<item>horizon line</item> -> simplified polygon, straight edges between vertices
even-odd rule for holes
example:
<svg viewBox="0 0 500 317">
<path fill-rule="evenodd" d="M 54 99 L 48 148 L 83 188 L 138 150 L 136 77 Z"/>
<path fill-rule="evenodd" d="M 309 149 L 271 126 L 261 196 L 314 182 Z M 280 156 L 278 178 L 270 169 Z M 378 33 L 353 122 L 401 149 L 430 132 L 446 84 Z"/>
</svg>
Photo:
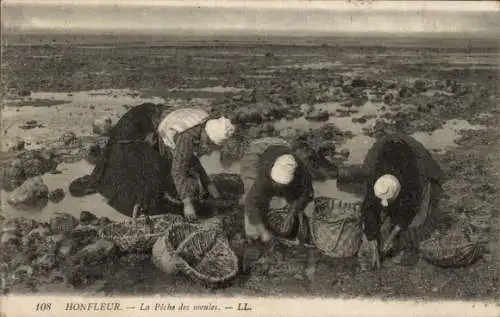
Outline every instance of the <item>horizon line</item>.
<svg viewBox="0 0 500 317">
<path fill-rule="evenodd" d="M 183 7 L 218 8 L 245 8 L 268 9 L 290 9 L 313 10 L 338 11 L 413 11 L 454 12 L 500 12 L 500 3 L 497 1 L 437 1 L 388 1 L 384 0 L 376 1 L 361 1 L 357 0 L 349 1 L 299 0 L 256 0 L 252 1 L 244 0 L 207 0 L 201 1 L 187 0 L 183 1 L 177 0 L 147 0 L 143 1 L 137 0 L 39 0 L 32 1 L 26 0 L 4 0 L 4 6 L 15 5 L 61 5 L 84 6 L 149 7 Z"/>
</svg>

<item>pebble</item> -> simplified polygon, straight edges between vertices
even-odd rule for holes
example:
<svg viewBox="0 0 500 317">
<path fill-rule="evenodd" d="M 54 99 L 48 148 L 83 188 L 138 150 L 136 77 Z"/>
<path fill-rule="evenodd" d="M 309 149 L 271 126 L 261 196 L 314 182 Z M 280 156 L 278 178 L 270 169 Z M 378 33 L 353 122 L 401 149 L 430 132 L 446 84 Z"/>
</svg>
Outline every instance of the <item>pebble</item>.
<svg viewBox="0 0 500 317">
<path fill-rule="evenodd" d="M 19 237 L 12 233 L 8 232 L 4 232 L 1 237 L 0 239 L 0 243 L 3 245 L 15 243 L 19 240 Z"/>
<path fill-rule="evenodd" d="M 49 200 L 55 203 L 61 202 L 64 198 L 65 197 L 65 193 L 63 189 L 61 188 L 59 188 L 49 192 L 48 197 Z"/>
<path fill-rule="evenodd" d="M 89 224 L 94 223 L 98 220 L 97 216 L 92 213 L 88 211 L 82 211 L 80 214 L 80 222 L 83 224 Z"/>
<path fill-rule="evenodd" d="M 71 131 L 67 131 L 69 132 L 65 132 L 60 138 L 60 141 L 62 144 L 67 146 L 71 144 L 76 142 L 77 138 L 75 133 Z"/>
<path fill-rule="evenodd" d="M 111 129 L 113 125 L 112 118 L 106 116 L 95 120 L 92 124 L 92 129 L 93 133 L 99 135 L 103 136 L 107 136 L 111 130 Z"/>
<path fill-rule="evenodd" d="M 55 217 L 53 217 L 50 221 L 50 225 L 51 229 L 55 232 L 62 233 L 68 233 L 72 231 L 78 224 L 78 220 L 73 216 L 69 214 L 65 213 L 57 213 Z"/>
<path fill-rule="evenodd" d="M 47 227 L 40 225 L 39 226 L 33 229 L 28 233 L 27 238 L 31 240 L 34 239 L 38 240 L 42 239 L 50 233 L 50 231 Z"/>
<path fill-rule="evenodd" d="M 43 268 L 50 269 L 56 266 L 56 259 L 55 255 L 51 254 L 44 254 L 36 259 L 35 264 Z"/>
<path fill-rule="evenodd" d="M 113 253 L 116 249 L 116 245 L 112 242 L 104 239 L 101 239 L 94 243 L 87 246 L 80 250 L 74 255 L 72 259 L 73 261 L 94 262 L 99 261 Z"/>
<path fill-rule="evenodd" d="M 305 269 L 305 274 L 306 278 L 310 281 L 313 281 L 317 271 L 316 266 L 310 266 Z"/>
<path fill-rule="evenodd" d="M 304 276 L 300 274 L 295 274 L 294 277 L 297 281 L 298 280 L 303 281 L 304 280 Z"/>
<path fill-rule="evenodd" d="M 5 191 L 10 192 L 14 190 L 24 183 L 27 178 L 21 166 L 17 166 L 11 165 L 13 166 L 7 166 L 1 169 L 1 174 L 2 178 L 1 182 L 1 186 Z"/>
<path fill-rule="evenodd" d="M 33 269 L 31 266 L 27 265 L 20 265 L 14 272 L 14 278 L 19 278 L 21 274 L 22 275 L 29 277 L 31 277 L 33 274 Z"/>
<path fill-rule="evenodd" d="M 67 238 L 63 240 L 62 240 L 59 247 L 57 251 L 58 255 L 62 257 L 62 258 L 66 258 L 70 256 L 75 249 L 77 245 L 77 244 L 74 240 Z"/>
</svg>

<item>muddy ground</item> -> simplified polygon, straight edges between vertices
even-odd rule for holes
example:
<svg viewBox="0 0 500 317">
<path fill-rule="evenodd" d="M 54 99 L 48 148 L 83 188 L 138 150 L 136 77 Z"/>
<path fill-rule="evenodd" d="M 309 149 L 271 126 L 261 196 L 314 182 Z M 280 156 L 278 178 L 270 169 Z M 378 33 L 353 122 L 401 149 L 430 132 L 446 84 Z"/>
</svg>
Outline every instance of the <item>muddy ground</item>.
<svg viewBox="0 0 500 317">
<path fill-rule="evenodd" d="M 86 45 L 41 45 L 7 46 L 3 55 L 3 75 L 2 144 L 3 177 L 2 186 L 2 216 L 6 222 L 17 217 L 49 222 L 56 212 L 64 212 L 82 219 L 82 211 L 89 211 L 104 221 L 121 219 L 98 195 L 77 199 L 68 194 L 68 182 L 91 171 L 93 150 L 98 142 L 104 143 L 105 117 L 114 122 L 130 107 L 146 102 L 201 106 L 230 116 L 241 128 L 237 141 L 223 150 L 219 157 L 204 159 L 211 173 L 238 171 L 237 163 L 242 151 L 241 145 L 253 138 L 266 135 L 279 135 L 294 141 L 314 168 L 317 194 L 344 200 L 360 200 L 359 192 L 340 188 L 340 177 L 345 187 L 358 181 L 343 174 L 338 169 L 349 171 L 352 164 L 360 164 L 372 141 L 386 132 L 398 130 L 414 135 L 429 148 L 446 173 L 445 196 L 441 205 L 454 218 L 464 215 L 478 226 L 489 239 L 486 251 L 478 261 L 466 268 L 446 269 L 433 266 L 422 259 L 414 266 L 401 266 L 388 259 L 379 271 L 362 270 L 357 259 L 330 259 L 320 255 L 312 280 L 306 276 L 307 254 L 305 249 L 280 246 L 274 256 L 254 264 L 249 274 L 242 275 L 225 289 L 208 289 L 182 276 L 168 276 L 153 267 L 147 255 L 122 254 L 78 270 L 63 265 L 59 254 L 53 259 L 42 254 L 18 254 L 14 256 L 6 251 L 17 238 L 3 234 L 3 293 L 47 292 L 91 293 L 100 295 L 206 293 L 210 294 L 356 296 L 468 299 L 484 299 L 498 297 L 498 219 L 500 202 L 498 198 L 498 63 L 495 50 L 488 54 L 484 50 L 456 45 L 437 49 L 425 48 L 424 41 L 413 46 L 397 47 L 330 45 L 317 46 L 269 45 L 226 46 L 221 43 L 208 46 Z M 30 210 L 14 208 L 5 199 L 23 180 L 42 175 L 53 198 L 45 206 Z M 338 163 L 336 168 L 320 161 L 316 148 L 325 142 L 337 148 L 331 154 Z M 22 266 L 32 278 L 12 278 L 12 273 Z M 17 174 L 14 164 L 24 165 L 23 176 Z"/>
</svg>

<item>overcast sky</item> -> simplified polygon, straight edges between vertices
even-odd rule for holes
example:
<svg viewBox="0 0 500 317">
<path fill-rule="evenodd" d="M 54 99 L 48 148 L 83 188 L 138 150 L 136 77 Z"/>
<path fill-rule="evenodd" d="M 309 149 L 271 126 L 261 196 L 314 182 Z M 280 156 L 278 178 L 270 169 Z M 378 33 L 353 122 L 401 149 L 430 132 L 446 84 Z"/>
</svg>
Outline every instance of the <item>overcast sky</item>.
<svg viewBox="0 0 500 317">
<path fill-rule="evenodd" d="M 193 30 L 252 31 L 256 32 L 287 31 L 291 33 L 300 31 L 311 32 L 454 32 L 479 32 L 500 33 L 500 21 L 498 1 L 377 1 L 362 5 L 350 3 L 346 1 L 280 1 L 276 0 L 258 1 L 248 1 L 232 0 L 220 1 L 208 0 L 202 1 L 100 0 L 39 0 L 35 1 L 21 0 L 7 0 L 2 3 L 7 6 L 2 11 L 3 22 L 7 27 L 12 26 L 24 29 L 93 30 Z"/>
</svg>

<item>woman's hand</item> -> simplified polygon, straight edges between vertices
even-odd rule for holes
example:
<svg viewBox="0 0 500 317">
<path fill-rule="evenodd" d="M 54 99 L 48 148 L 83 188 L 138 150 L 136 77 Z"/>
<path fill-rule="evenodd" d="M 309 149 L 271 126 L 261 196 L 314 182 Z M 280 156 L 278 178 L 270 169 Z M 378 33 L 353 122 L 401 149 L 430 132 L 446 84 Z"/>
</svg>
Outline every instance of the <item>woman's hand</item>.
<svg viewBox="0 0 500 317">
<path fill-rule="evenodd" d="M 155 144 L 155 134 L 153 133 L 149 133 L 145 138 L 144 140 L 152 146 Z"/>
<path fill-rule="evenodd" d="M 183 201 L 184 205 L 184 216 L 188 221 L 192 221 L 196 219 L 196 214 L 195 209 L 190 199 Z"/>
<path fill-rule="evenodd" d="M 216 184 L 210 183 L 207 187 L 207 189 L 210 194 L 213 198 L 217 199 L 221 196 L 220 195 L 215 185 Z"/>
<path fill-rule="evenodd" d="M 385 253 L 389 251 L 393 246 L 393 241 L 394 239 L 401 230 L 401 228 L 400 227 L 396 225 L 393 229 L 389 236 L 384 243 L 382 250 L 383 253 Z"/>
<path fill-rule="evenodd" d="M 380 256 L 378 244 L 377 240 L 373 240 L 368 242 L 370 247 L 371 255 L 371 262 L 372 268 L 380 269 Z"/>
<path fill-rule="evenodd" d="M 258 226 L 259 234 L 260 232 L 260 237 L 262 242 L 266 243 L 272 240 L 273 238 L 272 234 L 267 230 L 263 224 L 259 224 Z"/>
</svg>

